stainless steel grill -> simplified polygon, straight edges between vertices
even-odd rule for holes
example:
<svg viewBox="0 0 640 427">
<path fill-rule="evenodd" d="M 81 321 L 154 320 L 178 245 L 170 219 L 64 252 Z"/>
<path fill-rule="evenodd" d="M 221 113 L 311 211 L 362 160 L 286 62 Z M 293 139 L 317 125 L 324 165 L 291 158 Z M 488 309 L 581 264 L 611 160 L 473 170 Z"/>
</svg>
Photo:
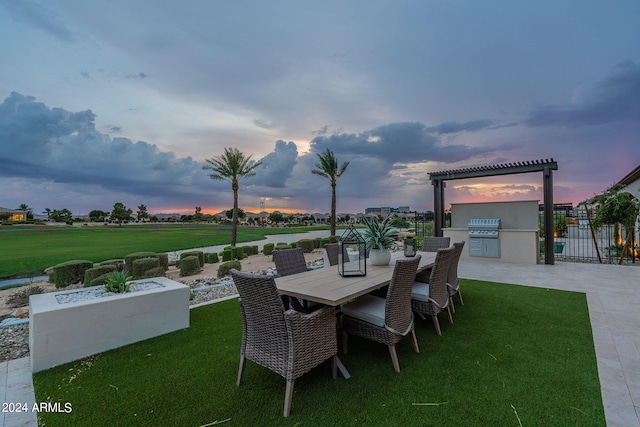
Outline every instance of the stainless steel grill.
<svg viewBox="0 0 640 427">
<path fill-rule="evenodd" d="M 496 239 L 499 238 L 500 219 L 470 219 L 468 222 L 468 236 L 471 238 L 492 238 Z"/>
</svg>

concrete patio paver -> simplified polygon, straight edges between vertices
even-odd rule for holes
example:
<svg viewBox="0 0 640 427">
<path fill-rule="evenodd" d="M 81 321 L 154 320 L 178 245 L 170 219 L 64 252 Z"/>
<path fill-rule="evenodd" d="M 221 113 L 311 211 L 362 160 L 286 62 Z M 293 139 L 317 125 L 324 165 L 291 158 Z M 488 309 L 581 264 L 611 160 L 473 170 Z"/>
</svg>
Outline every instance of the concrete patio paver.
<svg viewBox="0 0 640 427">
<path fill-rule="evenodd" d="M 459 267 L 459 277 L 579 292 L 586 293 L 592 328 L 606 422 L 609 427 L 640 427 L 640 309 L 640 267 L 629 266 L 587 264 L 558 262 L 554 265 L 518 265 L 478 260 L 464 260 Z M 0 363 L 0 394 L 2 402 L 26 402 L 31 406 L 35 401 L 28 357 L 12 361 Z M 21 413 L 3 413 L 0 419 L 5 427 L 24 426 L 37 426 L 37 418 L 34 412 Z"/>
</svg>

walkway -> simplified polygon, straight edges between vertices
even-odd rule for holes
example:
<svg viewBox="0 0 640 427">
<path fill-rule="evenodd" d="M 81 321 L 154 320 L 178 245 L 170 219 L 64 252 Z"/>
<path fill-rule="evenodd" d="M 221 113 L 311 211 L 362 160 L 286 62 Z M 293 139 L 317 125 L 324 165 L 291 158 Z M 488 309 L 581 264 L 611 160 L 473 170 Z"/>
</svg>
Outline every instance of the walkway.
<svg viewBox="0 0 640 427">
<path fill-rule="evenodd" d="M 557 262 L 554 266 L 544 265 L 526 266 L 476 260 L 464 260 L 460 265 L 460 277 L 581 292 L 586 292 L 592 326 L 606 420 L 608 427 L 640 427 L 640 308 L 640 267 Z M 25 402 L 32 407 L 34 400 L 28 357 L 13 361 L 0 363 L 0 384 L 1 402 Z M 0 419 L 5 427 L 24 426 L 37 426 L 35 413 L 21 414 L 3 413 Z"/>
</svg>

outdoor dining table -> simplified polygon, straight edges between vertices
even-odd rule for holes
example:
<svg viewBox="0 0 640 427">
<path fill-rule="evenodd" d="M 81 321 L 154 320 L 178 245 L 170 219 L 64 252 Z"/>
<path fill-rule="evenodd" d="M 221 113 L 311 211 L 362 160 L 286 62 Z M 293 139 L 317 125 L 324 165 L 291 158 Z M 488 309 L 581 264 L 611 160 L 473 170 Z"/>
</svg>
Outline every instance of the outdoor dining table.
<svg viewBox="0 0 640 427">
<path fill-rule="evenodd" d="M 335 307 L 389 284 L 393 274 L 396 260 L 404 258 L 403 252 L 394 252 L 391 257 L 391 261 L 388 265 L 382 266 L 366 265 L 366 275 L 354 277 L 342 277 L 338 271 L 338 266 L 329 266 L 300 273 L 275 278 L 275 283 L 280 294 Z M 422 256 L 417 270 L 420 271 L 433 266 L 436 256 L 436 252 L 427 252 L 417 251 Z M 341 375 L 347 380 L 350 375 L 338 358 L 338 368 Z"/>
</svg>

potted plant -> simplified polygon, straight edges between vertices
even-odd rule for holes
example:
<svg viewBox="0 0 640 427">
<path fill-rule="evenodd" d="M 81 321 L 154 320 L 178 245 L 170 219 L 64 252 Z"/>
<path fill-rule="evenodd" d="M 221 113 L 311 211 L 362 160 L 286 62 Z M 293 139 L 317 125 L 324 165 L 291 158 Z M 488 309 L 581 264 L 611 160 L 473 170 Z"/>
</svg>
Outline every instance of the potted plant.
<svg viewBox="0 0 640 427">
<path fill-rule="evenodd" d="M 394 243 L 398 239 L 397 231 L 392 225 L 391 217 L 388 217 L 382 221 L 379 221 L 373 216 L 369 218 L 363 216 L 363 221 L 366 227 L 363 234 L 366 243 L 366 247 L 370 250 L 370 261 L 372 265 L 386 265 L 390 263 L 391 254 L 389 250 Z"/>
</svg>

